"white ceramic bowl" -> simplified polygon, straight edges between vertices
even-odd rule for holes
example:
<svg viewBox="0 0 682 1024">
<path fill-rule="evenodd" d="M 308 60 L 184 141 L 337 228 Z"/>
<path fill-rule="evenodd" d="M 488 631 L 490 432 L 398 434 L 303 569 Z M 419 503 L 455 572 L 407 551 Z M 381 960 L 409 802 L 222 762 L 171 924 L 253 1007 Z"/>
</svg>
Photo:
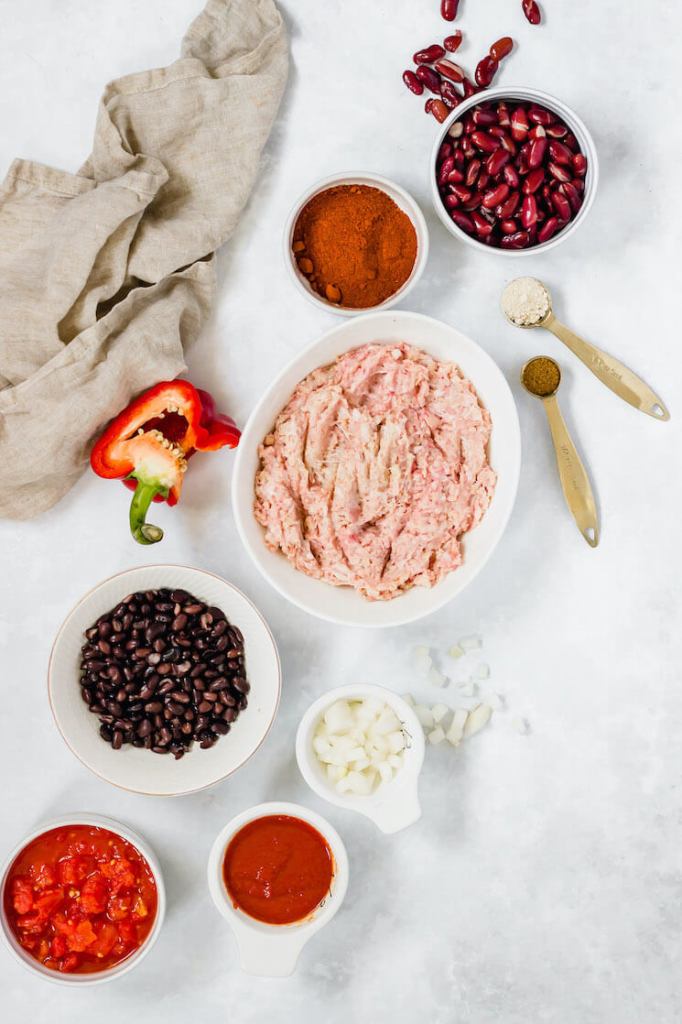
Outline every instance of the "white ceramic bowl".
<svg viewBox="0 0 682 1024">
<path fill-rule="evenodd" d="M 347 889 L 349 873 L 348 859 L 344 844 L 336 831 L 323 817 L 298 804 L 285 802 L 269 802 L 252 807 L 233 818 L 221 831 L 214 842 L 208 861 L 208 886 L 215 905 L 230 926 L 238 946 L 241 967 L 248 974 L 269 977 L 284 977 L 293 973 L 301 951 L 310 938 L 334 917 L 342 903 Z M 334 860 L 334 871 L 330 892 L 312 914 L 301 921 L 286 925 L 270 925 L 254 919 L 233 905 L 224 882 L 223 865 L 225 851 L 232 837 L 246 824 L 260 817 L 279 814 L 297 817 L 309 823 L 323 835 L 330 847 Z"/>
<path fill-rule="evenodd" d="M 87 767 L 104 780 L 129 791 L 158 796 L 182 795 L 206 788 L 226 778 L 247 761 L 263 742 L 273 722 L 280 698 L 281 674 L 278 652 L 274 639 L 264 619 L 252 603 L 233 585 L 210 572 L 178 565 L 148 565 L 117 574 L 99 584 L 82 598 L 62 624 L 52 650 L 48 672 L 49 699 L 56 723 L 68 747 Z M 197 744 L 180 760 L 126 744 L 116 751 L 99 736 L 99 720 L 82 701 L 79 684 L 80 648 L 84 641 L 84 631 L 131 592 L 162 588 L 182 588 L 209 604 L 219 607 L 244 635 L 247 676 L 251 685 L 248 706 L 239 716 L 228 735 L 222 737 L 211 749 L 200 749 Z"/>
<path fill-rule="evenodd" d="M 422 618 L 446 604 L 469 584 L 487 561 L 502 536 L 512 509 L 518 484 L 521 446 L 518 418 L 511 391 L 500 369 L 482 348 L 454 328 L 428 316 L 404 311 L 370 313 L 335 327 L 295 357 L 273 381 L 253 411 L 244 430 L 234 463 L 232 497 L 236 523 L 243 542 L 261 573 L 282 596 L 313 615 L 339 624 L 372 627 L 396 626 Z M 493 499 L 481 523 L 464 538 L 464 564 L 433 588 L 415 587 L 390 601 L 370 602 L 349 587 L 336 587 L 298 572 L 282 554 L 270 551 L 265 545 L 264 533 L 254 516 L 254 481 L 259 462 L 258 447 L 299 382 L 315 368 L 330 363 L 340 354 L 369 342 L 391 343 L 406 341 L 438 359 L 454 361 L 473 382 L 481 400 L 491 414 L 493 426 L 489 453 L 491 465 L 499 476 Z"/>
<path fill-rule="evenodd" d="M 423 730 L 412 708 L 400 697 L 386 688 L 372 685 L 350 685 L 331 690 L 314 702 L 305 713 L 298 728 L 296 739 L 296 756 L 299 768 L 306 782 L 317 795 L 340 807 L 355 811 L 369 818 L 385 833 L 394 833 L 411 825 L 422 816 L 418 796 L 418 780 L 423 764 L 425 745 Z M 389 705 L 401 722 L 407 740 L 403 766 L 391 781 L 383 784 L 368 796 L 355 796 L 351 794 L 340 794 L 329 780 L 312 746 L 315 731 L 325 711 L 337 700 L 362 700 L 373 696 Z"/>
<path fill-rule="evenodd" d="M 429 240 L 427 225 L 421 210 L 413 197 L 398 184 L 380 176 L 365 172 L 348 172 L 328 177 L 314 183 L 295 203 L 286 222 L 283 237 L 283 253 L 286 266 L 295 285 L 302 294 L 316 306 L 341 316 L 353 317 L 367 313 L 368 309 L 355 309 L 329 302 L 313 290 L 307 278 L 298 268 L 292 249 L 294 229 L 299 215 L 306 204 L 318 193 L 335 186 L 344 185 L 364 185 L 377 188 L 386 193 L 409 218 L 417 234 L 417 255 L 412 272 L 401 288 L 382 303 L 370 308 L 374 311 L 387 309 L 404 299 L 421 277 L 428 258 Z"/>
<path fill-rule="evenodd" d="M 159 863 L 153 851 L 140 835 L 119 822 L 102 816 L 86 813 L 76 813 L 45 822 L 20 841 L 10 853 L 1 869 L 0 880 L 0 924 L 3 937 L 10 951 L 19 962 L 33 973 L 54 983 L 71 987 L 82 987 L 100 984 L 119 978 L 136 967 L 149 952 L 159 936 L 164 920 L 166 905 L 165 887 Z M 110 969 L 93 974 L 68 974 L 49 969 L 33 958 L 17 941 L 7 919 L 4 902 L 4 889 L 9 871 L 15 859 L 28 844 L 49 830 L 71 825 L 89 825 L 106 829 L 120 836 L 134 846 L 143 856 L 151 869 L 157 888 L 157 911 L 153 926 L 142 946 L 128 958 Z"/>
<path fill-rule="evenodd" d="M 570 237 L 585 220 L 592 206 L 595 197 L 599 175 L 597 151 L 592 136 L 583 122 L 575 112 L 563 102 L 548 94 L 531 88 L 501 86 L 488 89 L 465 100 L 452 112 L 443 124 L 434 145 L 429 164 L 429 176 L 433 203 L 436 213 L 448 231 L 454 236 L 479 250 L 505 257 L 520 257 L 546 253 Z M 583 203 L 576 217 L 563 229 L 545 243 L 518 250 L 509 250 L 485 245 L 458 227 L 449 216 L 441 200 L 436 179 L 436 166 L 438 153 L 451 125 L 461 117 L 463 113 L 480 103 L 502 99 L 534 102 L 556 113 L 568 126 L 575 136 L 583 153 L 587 156 L 588 163 Z"/>
</svg>

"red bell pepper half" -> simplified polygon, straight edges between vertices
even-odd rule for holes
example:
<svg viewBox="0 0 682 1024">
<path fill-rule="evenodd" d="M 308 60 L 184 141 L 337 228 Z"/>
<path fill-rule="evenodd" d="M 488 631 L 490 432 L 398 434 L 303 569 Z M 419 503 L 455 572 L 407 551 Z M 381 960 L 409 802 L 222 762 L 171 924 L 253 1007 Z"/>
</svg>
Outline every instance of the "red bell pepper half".
<svg viewBox="0 0 682 1024">
<path fill-rule="evenodd" d="M 223 447 L 236 448 L 241 434 L 231 417 L 217 413 L 213 397 L 183 379 L 159 383 L 132 401 L 109 425 L 93 447 L 90 458 L 92 468 L 99 476 L 109 479 L 120 479 L 134 491 L 130 509 L 130 526 L 133 537 L 141 544 L 151 544 L 162 540 L 163 530 L 144 521 L 151 501 L 165 501 L 172 506 L 179 500 L 187 461 L 196 451 L 213 451 Z"/>
</svg>

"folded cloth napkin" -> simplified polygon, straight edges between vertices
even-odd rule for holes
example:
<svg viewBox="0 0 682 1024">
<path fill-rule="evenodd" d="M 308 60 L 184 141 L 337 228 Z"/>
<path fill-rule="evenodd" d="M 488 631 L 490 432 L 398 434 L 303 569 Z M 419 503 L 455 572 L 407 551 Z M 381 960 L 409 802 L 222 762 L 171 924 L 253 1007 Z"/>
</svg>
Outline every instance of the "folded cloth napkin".
<svg viewBox="0 0 682 1024">
<path fill-rule="evenodd" d="M 130 75 L 108 85 L 101 100 L 92 154 L 77 175 L 16 159 L 0 189 L 0 516 L 25 519 L 51 507 L 73 484 L 85 467 L 93 437 L 137 392 L 184 371 L 183 347 L 196 337 L 210 308 L 215 286 L 213 254 L 234 229 L 257 174 L 261 151 L 271 129 L 287 79 L 288 51 L 284 27 L 273 0 L 209 0 L 184 37 L 181 58 L 168 67 Z"/>
</svg>

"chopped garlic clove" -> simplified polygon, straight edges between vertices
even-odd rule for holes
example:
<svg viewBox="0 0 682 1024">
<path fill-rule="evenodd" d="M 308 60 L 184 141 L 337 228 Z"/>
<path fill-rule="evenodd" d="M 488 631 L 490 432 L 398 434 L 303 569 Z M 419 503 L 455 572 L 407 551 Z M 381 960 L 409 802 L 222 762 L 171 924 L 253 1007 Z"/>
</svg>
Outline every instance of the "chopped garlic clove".
<svg viewBox="0 0 682 1024">
<path fill-rule="evenodd" d="M 447 714 L 450 709 L 447 705 L 440 703 L 434 705 L 431 709 L 433 717 L 435 723 L 439 723 Z"/>
<path fill-rule="evenodd" d="M 459 641 L 459 646 L 465 651 L 470 651 L 480 649 L 482 645 L 481 638 L 478 634 L 474 634 L 461 638 Z"/>
<path fill-rule="evenodd" d="M 402 730 L 390 734 L 387 739 L 388 745 L 388 750 L 395 755 L 405 748 L 405 738 Z"/>
<path fill-rule="evenodd" d="M 432 666 L 429 671 L 428 676 L 428 683 L 437 687 L 442 687 L 446 685 L 449 679 L 444 675 L 434 666 Z"/>
<path fill-rule="evenodd" d="M 430 655 L 429 648 L 425 646 L 416 646 L 413 651 L 413 661 L 415 669 L 422 677 L 426 677 L 432 665 L 432 659 Z"/>
<path fill-rule="evenodd" d="M 465 652 L 464 648 L 460 644 L 456 644 L 448 649 L 448 655 L 452 658 L 456 660 L 464 656 Z"/>
<path fill-rule="evenodd" d="M 433 715 L 431 709 L 422 705 L 416 705 L 414 709 L 416 715 L 421 725 L 425 728 L 431 728 L 434 723 Z"/>
<path fill-rule="evenodd" d="M 435 729 L 428 733 L 428 740 L 432 745 L 436 745 L 442 742 L 445 738 L 445 734 L 443 730 L 439 725 Z"/>
<path fill-rule="evenodd" d="M 468 710 L 459 708 L 461 709 L 455 709 L 452 721 L 446 735 L 447 740 L 454 746 L 458 746 L 463 737 L 464 729 L 468 716 Z"/>
<path fill-rule="evenodd" d="M 492 708 L 486 704 L 479 704 L 469 713 L 464 727 L 463 736 L 465 739 L 474 735 L 485 727 L 489 721 L 492 714 Z"/>
</svg>

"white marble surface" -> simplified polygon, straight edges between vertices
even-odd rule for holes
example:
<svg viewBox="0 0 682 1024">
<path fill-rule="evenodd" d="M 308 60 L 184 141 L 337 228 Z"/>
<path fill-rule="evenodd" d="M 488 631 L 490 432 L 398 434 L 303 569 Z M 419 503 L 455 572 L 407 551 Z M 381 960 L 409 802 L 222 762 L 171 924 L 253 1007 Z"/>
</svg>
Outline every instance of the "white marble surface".
<svg viewBox="0 0 682 1024">
<path fill-rule="evenodd" d="M 164 519 L 168 536 L 157 550 L 134 547 L 125 529 L 126 492 L 87 475 L 57 509 L 33 523 L 1 523 L 3 741 L 0 748 L 2 847 L 7 848 L 42 818 L 72 809 L 101 811 L 143 830 L 163 861 L 171 906 L 160 941 L 143 966 L 111 987 L 73 993 L 32 979 L 0 948 L 2 1019 L 7 1022 L 228 1020 L 236 1024 L 280 1020 L 520 1024 L 672 1024 L 680 1019 L 680 711 L 680 338 L 672 307 L 679 294 L 679 101 L 675 99 L 682 17 L 672 0 L 582 5 L 546 0 L 547 24 L 535 30 L 525 23 L 516 0 L 462 3 L 465 64 L 505 30 L 521 43 L 499 80 L 544 88 L 571 103 L 592 128 L 602 161 L 602 185 L 589 220 L 565 247 L 521 265 L 547 281 L 566 320 L 641 372 L 669 401 L 674 421 L 658 425 L 618 402 L 551 339 L 512 330 L 497 311 L 499 292 L 519 266 L 453 243 L 429 209 L 426 166 L 435 126 L 399 82 L 409 53 L 444 34 L 434 0 L 283 0 L 294 52 L 291 81 L 252 202 L 220 260 L 220 298 L 212 321 L 189 358 L 192 379 L 211 388 L 242 422 L 270 376 L 297 350 L 336 322 L 295 294 L 280 262 L 280 227 L 297 193 L 315 177 L 349 167 L 372 169 L 400 181 L 421 200 L 432 230 L 432 258 L 409 307 L 448 320 L 480 342 L 498 361 L 513 386 L 522 422 L 524 458 L 518 502 L 506 535 L 488 567 L 460 599 L 418 626 L 379 633 L 334 628 L 285 605 L 259 578 L 239 546 L 229 507 L 229 456 L 196 460 L 180 507 Z M 166 802 L 120 793 L 89 774 L 67 751 L 52 722 L 44 689 L 50 640 L 69 607 L 97 580 L 145 559 L 186 562 L 213 569 L 239 584 L 260 606 L 279 638 L 286 680 L 281 711 L 268 743 L 234 779 L 201 795 Z M 473 630 L 481 633 L 494 688 L 505 694 L 511 711 L 464 748 L 429 750 L 423 780 L 423 821 L 401 835 L 384 838 L 367 822 L 321 802 L 305 789 L 293 761 L 294 727 L 307 704 L 328 687 L 360 678 L 435 697 L 411 678 L 407 652 L 418 641 L 442 648 Z M 0 166 L 18 154 L 75 170 L 87 153 L 101 87 L 112 76 L 171 61 L 200 0 L 119 0 L 115 5 L 78 0 L 0 0 Z M 239 973 L 232 939 L 209 901 L 204 870 L 211 841 L 229 815 L 269 797 L 303 801 L 328 815 L 346 839 L 353 874 L 345 908 L 305 950 L 295 977 L 284 981 L 257 980 Z M 542 350 L 559 357 L 566 371 L 561 403 L 590 466 L 601 508 L 604 539 L 596 552 L 583 543 L 563 505 L 541 409 L 520 393 L 516 378 L 523 360 Z M 532 732 L 521 737 L 508 725 L 511 714 L 528 716 Z"/>
</svg>

